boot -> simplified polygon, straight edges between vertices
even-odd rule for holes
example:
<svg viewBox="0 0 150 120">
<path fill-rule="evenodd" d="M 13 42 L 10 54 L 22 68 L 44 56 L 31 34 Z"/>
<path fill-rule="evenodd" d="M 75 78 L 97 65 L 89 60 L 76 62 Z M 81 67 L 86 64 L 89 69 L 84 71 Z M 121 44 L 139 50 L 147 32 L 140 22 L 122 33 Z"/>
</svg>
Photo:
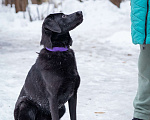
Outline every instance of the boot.
<svg viewBox="0 0 150 120">
<path fill-rule="evenodd" d="M 141 120 L 143 119 L 134 118 L 131 120 Z"/>
</svg>

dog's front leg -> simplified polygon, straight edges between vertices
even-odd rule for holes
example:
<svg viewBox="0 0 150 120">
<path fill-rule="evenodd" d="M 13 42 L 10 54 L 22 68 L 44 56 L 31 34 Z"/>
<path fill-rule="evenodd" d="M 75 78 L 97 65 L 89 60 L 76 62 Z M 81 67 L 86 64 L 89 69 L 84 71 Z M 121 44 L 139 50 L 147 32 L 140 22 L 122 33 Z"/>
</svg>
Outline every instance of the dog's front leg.
<svg viewBox="0 0 150 120">
<path fill-rule="evenodd" d="M 70 116 L 71 120 L 76 120 L 76 112 L 77 98 L 77 93 L 76 93 L 69 99 L 68 104 L 69 102 L 69 108 Z"/>
<path fill-rule="evenodd" d="M 49 99 L 49 105 L 51 114 L 52 120 L 59 120 L 59 116 L 58 103 L 57 95 L 58 93 L 59 84 L 54 84 L 50 83 L 52 84 L 50 85 L 48 90 L 49 94 L 48 101 Z"/>
<path fill-rule="evenodd" d="M 58 104 L 58 102 L 57 97 L 59 88 L 61 83 L 59 79 L 54 76 L 50 72 L 46 71 L 42 71 L 42 75 L 46 85 L 46 89 L 48 93 L 48 97 L 50 112 L 51 112 L 52 120 L 59 120 Z"/>
<path fill-rule="evenodd" d="M 49 98 L 50 105 L 50 109 L 52 118 L 52 120 L 59 120 L 58 106 L 58 104 L 57 97 L 55 96 L 51 96 L 53 97 Z"/>
</svg>

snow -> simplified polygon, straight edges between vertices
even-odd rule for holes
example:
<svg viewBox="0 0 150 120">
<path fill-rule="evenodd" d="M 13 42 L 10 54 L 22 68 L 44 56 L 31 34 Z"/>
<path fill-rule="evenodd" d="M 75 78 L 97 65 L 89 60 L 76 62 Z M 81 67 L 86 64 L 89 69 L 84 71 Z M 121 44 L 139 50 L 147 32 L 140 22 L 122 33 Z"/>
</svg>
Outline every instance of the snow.
<svg viewBox="0 0 150 120">
<path fill-rule="evenodd" d="M 78 70 L 81 77 L 81 84 L 78 93 L 78 97 L 77 116 L 78 120 L 131 120 L 133 115 L 133 107 L 132 103 L 136 93 L 137 85 L 137 65 L 139 50 L 139 46 L 132 44 L 130 29 L 130 2 L 126 1 L 121 4 L 121 9 L 119 9 L 107 0 L 100 0 L 95 1 L 91 0 L 81 3 L 77 1 L 65 0 L 63 3 L 63 12 L 69 14 L 76 11 L 82 10 L 84 15 L 84 22 L 70 33 L 73 39 L 73 48 L 75 52 L 77 61 Z M 14 8 L 0 6 L 0 120 L 13 120 L 13 112 L 15 103 L 22 87 L 27 74 L 32 64 L 34 64 L 37 56 L 36 52 L 39 52 L 42 47 L 39 45 L 41 36 L 41 29 L 42 21 L 29 22 L 28 17 L 24 20 L 22 12 L 15 14 Z M 61 120 L 69 119 L 68 108 L 67 112 Z"/>
</svg>

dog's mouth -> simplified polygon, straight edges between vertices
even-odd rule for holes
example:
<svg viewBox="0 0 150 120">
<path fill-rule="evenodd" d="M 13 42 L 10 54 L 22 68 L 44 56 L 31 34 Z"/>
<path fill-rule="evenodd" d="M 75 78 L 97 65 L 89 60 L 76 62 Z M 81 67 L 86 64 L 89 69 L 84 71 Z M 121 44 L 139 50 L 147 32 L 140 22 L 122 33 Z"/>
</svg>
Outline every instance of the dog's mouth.
<svg viewBox="0 0 150 120">
<path fill-rule="evenodd" d="M 78 18 L 81 23 L 83 20 L 83 16 L 82 11 L 78 11 L 80 12 L 76 12 L 77 17 L 78 15 L 77 20 Z"/>
<path fill-rule="evenodd" d="M 83 21 L 83 15 L 74 20 L 76 21 L 77 21 L 77 22 L 74 28 L 81 24 Z"/>
<path fill-rule="evenodd" d="M 79 23 L 80 25 L 83 21 L 83 14 L 79 19 Z"/>
<path fill-rule="evenodd" d="M 82 23 L 83 21 L 83 17 L 82 12 L 78 15 L 76 12 L 77 15 L 75 20 L 74 18 L 74 22 L 76 22 L 76 24 L 74 24 L 71 30 L 72 30 Z"/>
<path fill-rule="evenodd" d="M 76 27 L 82 23 L 83 19 L 80 19 L 78 23 L 77 23 L 75 27 Z"/>
</svg>

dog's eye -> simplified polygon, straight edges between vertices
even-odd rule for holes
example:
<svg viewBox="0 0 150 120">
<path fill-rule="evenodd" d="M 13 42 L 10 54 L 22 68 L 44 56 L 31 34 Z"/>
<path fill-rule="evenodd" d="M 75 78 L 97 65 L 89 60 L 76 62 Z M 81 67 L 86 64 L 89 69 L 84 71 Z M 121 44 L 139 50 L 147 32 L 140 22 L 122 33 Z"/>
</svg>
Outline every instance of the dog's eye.
<svg viewBox="0 0 150 120">
<path fill-rule="evenodd" d="M 62 15 L 62 18 L 66 18 L 66 15 Z"/>
</svg>

